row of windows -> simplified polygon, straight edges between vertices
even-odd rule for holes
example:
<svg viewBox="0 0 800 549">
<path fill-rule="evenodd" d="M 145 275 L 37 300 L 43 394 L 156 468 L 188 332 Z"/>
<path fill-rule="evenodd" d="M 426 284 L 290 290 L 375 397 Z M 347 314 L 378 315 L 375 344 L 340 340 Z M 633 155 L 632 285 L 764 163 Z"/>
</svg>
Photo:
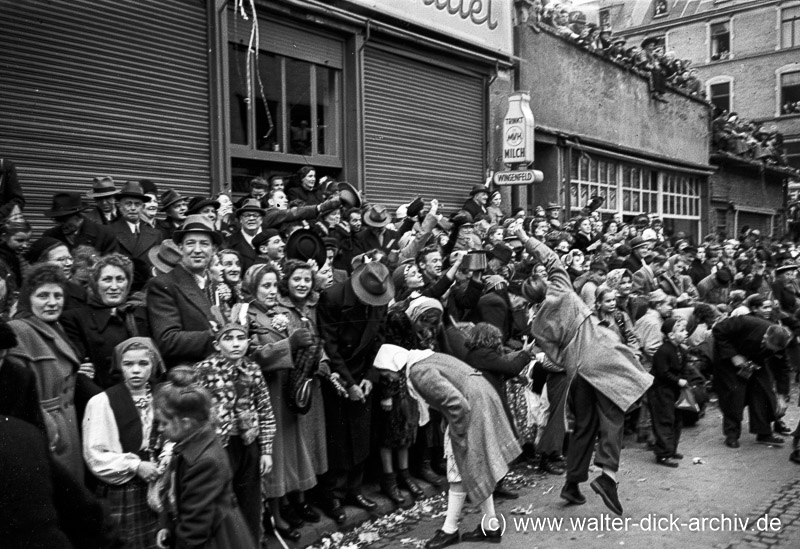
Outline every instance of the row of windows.
<svg viewBox="0 0 800 549">
<path fill-rule="evenodd" d="M 776 114 L 780 116 L 800 114 L 800 69 L 795 71 L 788 71 L 777 74 L 777 83 L 778 89 Z M 735 107 L 733 99 L 734 95 L 734 82 L 732 78 L 723 76 L 718 76 L 708 82 L 708 97 L 712 104 L 721 111 L 734 111 Z"/>
<path fill-rule="evenodd" d="M 656 213 L 675 218 L 700 219 L 700 182 L 698 178 L 683 174 L 656 170 L 632 164 L 606 159 L 597 159 L 577 152 L 572 155 L 570 194 L 571 210 L 577 211 L 587 204 L 594 195 L 605 198 L 601 211 L 607 213 L 621 213 L 625 216 L 637 215 L 641 213 Z"/>
<path fill-rule="evenodd" d="M 731 56 L 731 24 L 730 20 L 709 24 L 709 45 L 708 58 L 710 62 L 728 60 Z M 780 11 L 780 48 L 782 49 L 800 46 L 800 5 L 784 8 Z M 665 36 L 656 37 L 659 41 L 661 46 L 665 47 Z M 668 13 L 664 11 L 656 13 L 656 17 L 663 16 Z M 601 22 L 604 16 L 601 9 Z M 607 12 L 604 19 L 609 20 Z M 656 2 L 657 9 L 660 2 Z"/>
</svg>

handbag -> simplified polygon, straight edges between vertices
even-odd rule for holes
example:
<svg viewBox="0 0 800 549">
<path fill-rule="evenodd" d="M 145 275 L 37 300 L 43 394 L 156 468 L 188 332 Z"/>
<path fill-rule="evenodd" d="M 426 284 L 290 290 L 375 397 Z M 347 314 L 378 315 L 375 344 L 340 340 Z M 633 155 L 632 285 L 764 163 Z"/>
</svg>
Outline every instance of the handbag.
<svg viewBox="0 0 800 549">
<path fill-rule="evenodd" d="M 681 388 L 681 393 L 675 404 L 675 408 L 678 410 L 695 412 L 698 413 L 700 408 L 696 401 L 694 394 L 691 388 L 689 386 Z"/>
</svg>

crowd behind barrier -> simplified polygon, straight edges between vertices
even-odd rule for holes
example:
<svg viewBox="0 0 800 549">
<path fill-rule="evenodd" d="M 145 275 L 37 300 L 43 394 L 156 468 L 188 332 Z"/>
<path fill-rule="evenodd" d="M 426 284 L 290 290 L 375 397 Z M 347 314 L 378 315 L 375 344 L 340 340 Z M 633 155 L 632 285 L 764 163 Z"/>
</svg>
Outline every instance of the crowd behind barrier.
<svg viewBox="0 0 800 549">
<path fill-rule="evenodd" d="M 738 235 L 670 233 L 660 218 L 644 212 L 630 221 L 599 212 L 604 201 L 596 196 L 570 220 L 557 202 L 509 215 L 498 190 L 476 184 L 449 217 L 435 198 L 413 198 L 393 212 L 343 182 L 318 178 L 309 165 L 295 174 L 251 179 L 248 196 L 185 197 L 150 180 L 117 183 L 108 175 L 87 182 L 86 194 L 57 192 L 47 213 L 54 226 L 35 239 L 20 195 L 13 193 L 0 238 L 0 413 L 23 421 L 0 421 L 0 435 L 28 442 L 0 445 L 4 462 L 31 455 L 45 476 L 3 469 L 3 484 L 38 510 L 36 525 L 26 519 L 29 508 L 0 506 L 0 538 L 21 541 L 46 534 L 66 547 L 112 547 L 121 537 L 134 547 L 204 545 L 259 547 L 269 529 L 288 539 L 300 539 L 302 525 L 320 521 L 320 510 L 341 525 L 347 518 L 346 505 L 376 509 L 364 479 L 376 469 L 381 493 L 398 507 L 425 496 L 420 484 L 449 485 L 446 520 L 426 546 L 435 549 L 463 541 L 493 541 L 502 535 L 495 530 L 458 531 L 458 520 L 467 494 L 491 518 L 495 497 L 515 498 L 503 481 L 513 463 L 526 460 L 548 475 L 566 475 L 561 497 L 574 505 L 586 502 L 579 485 L 587 481 L 591 457 L 602 471 L 590 484 L 612 513 L 622 514 L 616 479 L 624 435 L 654 451 L 654 466 L 678 467 L 681 425 L 701 421 L 712 390 L 724 415 L 721 443 L 738 448 L 743 407 L 750 407 L 750 429 L 760 443 L 779 445 L 792 434 L 792 461 L 800 464 L 800 432 L 782 423 L 799 355 L 800 297 L 796 243 L 744 226 Z M 82 493 L 80 506 L 50 496 L 67 489 Z M 63 526 L 77 512 L 79 530 Z"/>
</svg>

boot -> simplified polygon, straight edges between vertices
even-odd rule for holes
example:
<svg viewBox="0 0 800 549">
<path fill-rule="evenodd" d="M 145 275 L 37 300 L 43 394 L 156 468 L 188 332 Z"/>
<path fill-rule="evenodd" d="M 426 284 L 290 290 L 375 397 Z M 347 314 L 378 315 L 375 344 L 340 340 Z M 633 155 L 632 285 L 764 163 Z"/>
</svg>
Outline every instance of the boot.
<svg viewBox="0 0 800 549">
<path fill-rule="evenodd" d="M 409 491 L 414 499 L 419 499 L 425 496 L 424 492 L 422 489 L 411 476 L 408 469 L 400 469 L 398 473 L 398 484 Z"/>
<path fill-rule="evenodd" d="M 397 483 L 397 478 L 396 474 L 392 472 L 393 473 L 384 473 L 381 483 L 381 492 L 397 505 L 402 506 L 406 504 L 405 498 L 399 490 Z"/>
<path fill-rule="evenodd" d="M 422 461 L 422 464 L 419 471 L 419 475 L 422 479 L 431 484 L 436 486 L 440 486 L 444 483 L 445 479 L 434 472 L 431 467 L 431 463 L 429 459 L 427 459 Z"/>
</svg>

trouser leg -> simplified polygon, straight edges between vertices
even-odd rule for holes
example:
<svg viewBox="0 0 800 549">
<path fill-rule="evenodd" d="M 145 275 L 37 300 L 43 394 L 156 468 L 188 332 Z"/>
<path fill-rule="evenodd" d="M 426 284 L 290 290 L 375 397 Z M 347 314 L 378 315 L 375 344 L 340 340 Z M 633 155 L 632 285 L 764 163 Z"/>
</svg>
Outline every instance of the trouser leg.
<svg viewBox="0 0 800 549">
<path fill-rule="evenodd" d="M 580 483 L 588 480 L 588 471 L 596 439 L 599 419 L 596 407 L 596 395 L 592 386 L 579 375 L 576 375 L 570 386 L 568 398 L 575 417 L 574 430 L 569 436 L 569 444 L 567 452 L 567 470 L 566 475 L 567 481 Z"/>
</svg>

